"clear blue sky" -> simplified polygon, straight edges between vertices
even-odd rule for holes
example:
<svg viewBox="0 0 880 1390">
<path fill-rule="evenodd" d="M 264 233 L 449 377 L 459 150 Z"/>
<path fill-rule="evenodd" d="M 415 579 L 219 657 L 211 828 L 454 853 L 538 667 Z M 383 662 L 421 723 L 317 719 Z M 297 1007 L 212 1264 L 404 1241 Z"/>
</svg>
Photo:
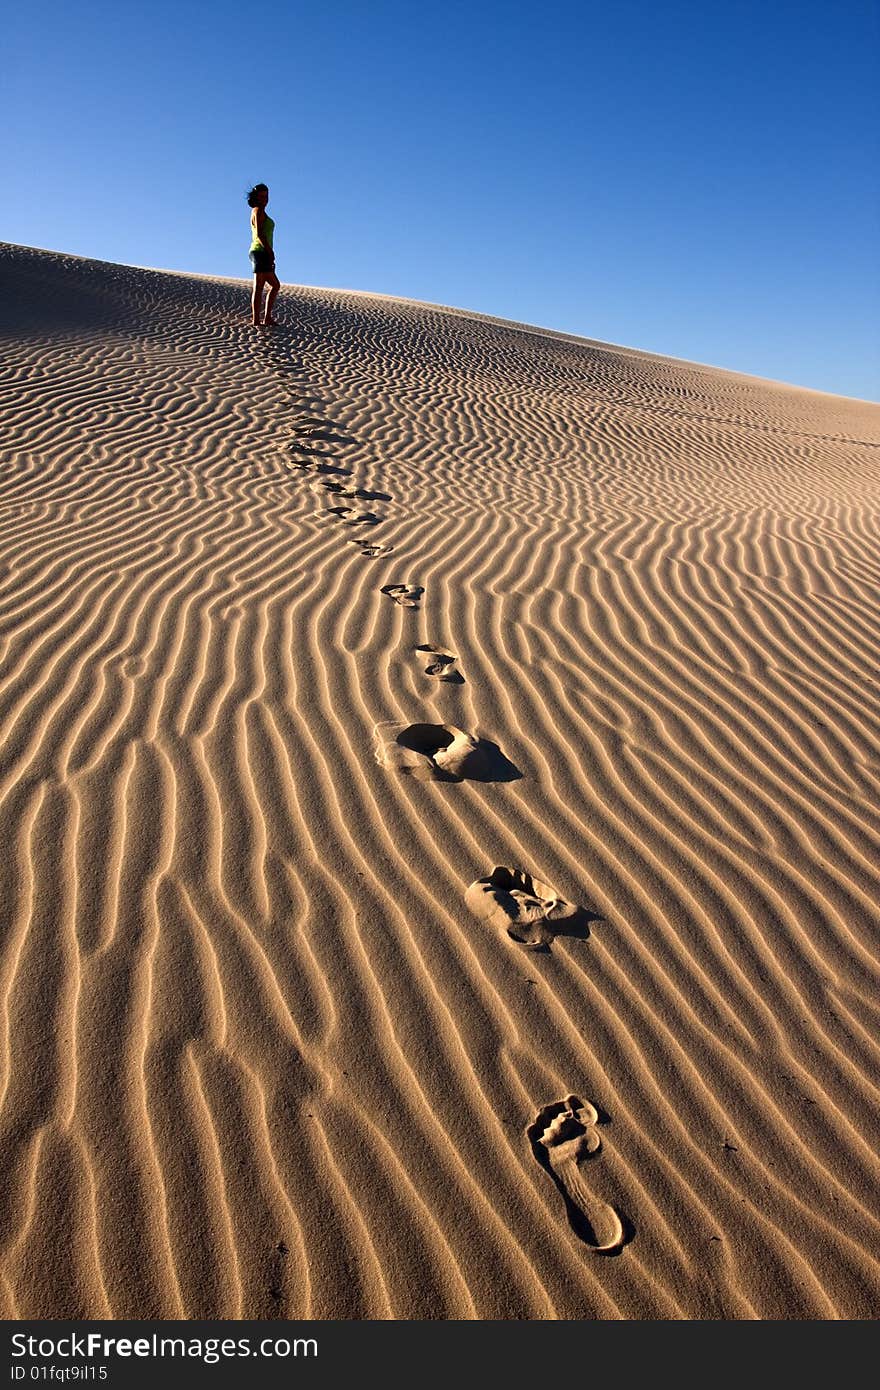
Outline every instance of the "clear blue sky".
<svg viewBox="0 0 880 1390">
<path fill-rule="evenodd" d="M 549 0 L 472 0 L 326 0 L 273 4 L 152 0 L 146 4 L 47 0 L 8 8 L 4 20 L 4 174 L 7 213 L 1 239 L 105 260 L 249 278 L 247 186 L 269 183 L 282 281 L 381 292 L 469 309 L 842 394 L 880 400 L 880 4 L 875 0 Z"/>
</svg>

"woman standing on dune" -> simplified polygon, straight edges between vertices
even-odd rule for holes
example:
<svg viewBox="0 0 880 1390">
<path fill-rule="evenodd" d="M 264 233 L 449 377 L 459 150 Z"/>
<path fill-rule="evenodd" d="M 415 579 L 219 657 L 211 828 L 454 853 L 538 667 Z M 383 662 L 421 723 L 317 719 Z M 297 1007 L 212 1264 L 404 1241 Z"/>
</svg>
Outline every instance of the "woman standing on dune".
<svg viewBox="0 0 880 1390">
<path fill-rule="evenodd" d="M 251 300 L 253 325 L 261 325 L 261 315 L 264 287 L 269 285 L 269 293 L 262 323 L 270 327 L 276 322 L 272 316 L 272 309 L 280 287 L 280 283 L 275 273 L 275 260 L 273 247 L 274 221 L 266 212 L 269 196 L 269 188 L 264 184 L 257 184 L 246 195 L 248 204 L 251 208 L 251 226 L 252 236 L 250 258 L 254 272 L 254 283 Z"/>
</svg>

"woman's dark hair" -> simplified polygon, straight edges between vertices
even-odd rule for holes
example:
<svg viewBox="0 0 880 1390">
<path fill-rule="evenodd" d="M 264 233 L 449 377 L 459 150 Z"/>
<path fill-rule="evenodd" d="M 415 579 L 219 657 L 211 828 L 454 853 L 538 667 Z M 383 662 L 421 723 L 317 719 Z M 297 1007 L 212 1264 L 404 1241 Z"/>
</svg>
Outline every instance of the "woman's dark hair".
<svg viewBox="0 0 880 1390">
<path fill-rule="evenodd" d="M 258 205 L 257 193 L 262 192 L 268 192 L 268 186 L 261 183 L 254 186 L 246 195 L 248 205 L 252 208 Z"/>
</svg>

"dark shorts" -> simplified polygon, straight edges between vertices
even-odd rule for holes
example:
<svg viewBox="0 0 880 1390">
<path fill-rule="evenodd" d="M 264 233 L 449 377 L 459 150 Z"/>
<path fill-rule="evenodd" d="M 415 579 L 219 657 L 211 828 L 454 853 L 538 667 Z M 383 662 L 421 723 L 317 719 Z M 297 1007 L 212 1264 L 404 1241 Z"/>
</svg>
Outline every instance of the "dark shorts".
<svg viewBox="0 0 880 1390">
<path fill-rule="evenodd" d="M 274 273 L 275 266 L 274 257 L 272 254 L 264 250 L 252 250 L 249 254 L 254 273 L 267 274 Z"/>
</svg>

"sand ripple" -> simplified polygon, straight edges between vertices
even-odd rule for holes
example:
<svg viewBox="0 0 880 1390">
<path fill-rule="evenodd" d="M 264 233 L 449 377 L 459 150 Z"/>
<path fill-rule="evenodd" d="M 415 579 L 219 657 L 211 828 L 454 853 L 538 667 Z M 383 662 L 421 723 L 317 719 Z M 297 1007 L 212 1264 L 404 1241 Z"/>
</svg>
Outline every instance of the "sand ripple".
<svg viewBox="0 0 880 1390">
<path fill-rule="evenodd" d="M 286 288 L 272 336 L 248 327 L 246 284 L 139 270 L 11 246 L 0 248 L 4 304 L 0 486 L 0 918 L 0 1309 L 5 1317 L 856 1318 L 875 1317 L 880 1296 L 880 1010 L 879 407 L 442 308 L 350 292 Z M 553 934 L 551 951 L 525 952 L 470 914 L 464 892 L 498 865 L 521 865 L 589 915 L 590 931 Z M 374 753 L 375 729 L 441 730 L 503 755 L 504 769 L 445 779 L 405 776 Z"/>
</svg>

